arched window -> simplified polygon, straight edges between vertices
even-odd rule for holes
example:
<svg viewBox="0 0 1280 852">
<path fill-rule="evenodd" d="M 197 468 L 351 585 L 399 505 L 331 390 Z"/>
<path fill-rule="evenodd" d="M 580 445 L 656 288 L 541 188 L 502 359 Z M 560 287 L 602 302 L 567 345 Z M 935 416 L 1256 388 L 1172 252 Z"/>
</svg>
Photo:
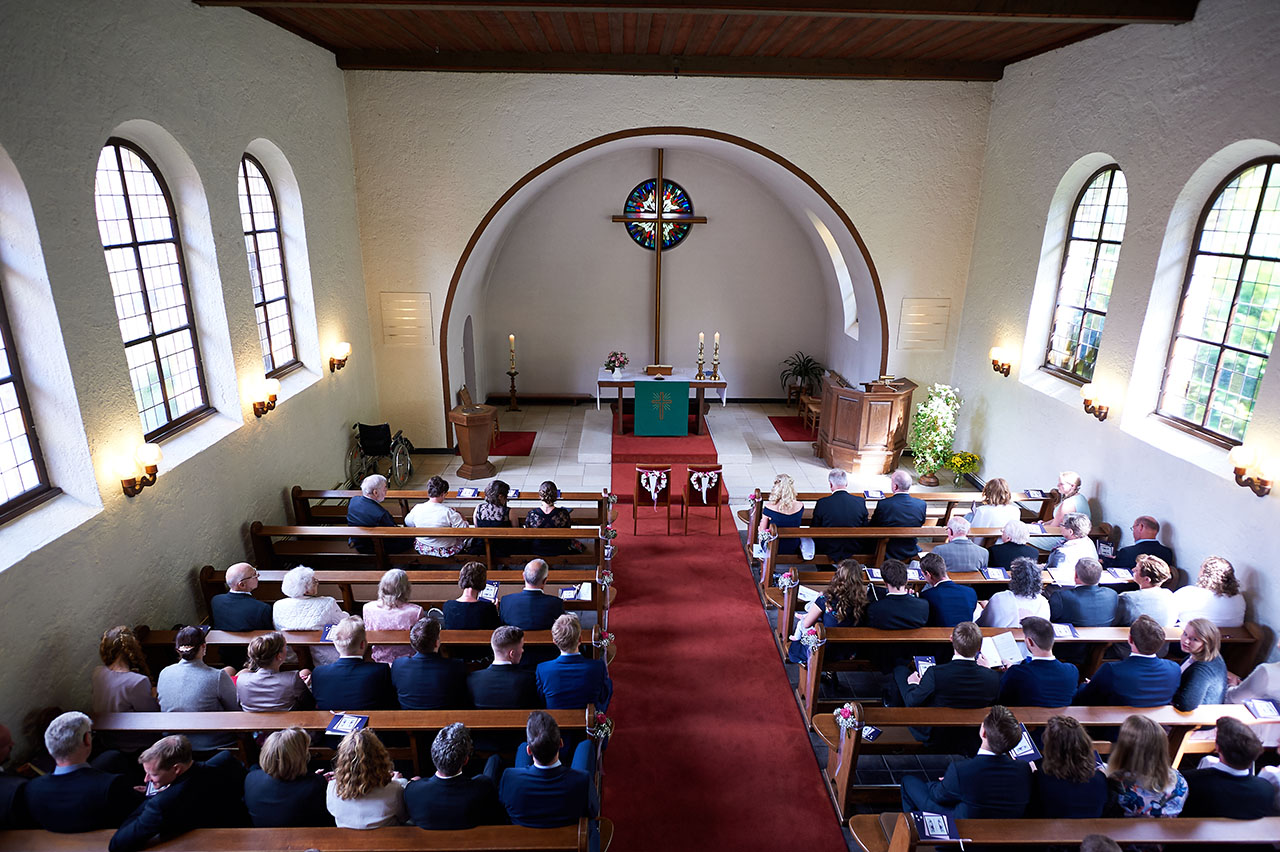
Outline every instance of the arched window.
<svg viewBox="0 0 1280 852">
<path fill-rule="evenodd" d="M 1087 181 L 1074 206 L 1063 261 L 1053 322 L 1045 355 L 1044 368 L 1075 382 L 1088 382 L 1092 379 L 1127 217 L 1127 185 L 1122 171 L 1114 164 L 1102 168 Z"/>
<path fill-rule="evenodd" d="M 123 139 L 112 138 L 104 148 L 99 158 L 95 187 L 97 217 L 136 403 L 148 442 L 168 436 L 209 411 L 180 238 L 170 194 L 153 162 L 139 149 Z"/>
<path fill-rule="evenodd" d="M 1280 159 L 1270 158 L 1248 163 L 1220 185 L 1200 217 L 1187 270 L 1177 322 L 1167 362 L 1158 413 L 1214 443 L 1228 447 L 1242 443 L 1280 321 L 1280 165 Z"/>
<path fill-rule="evenodd" d="M 239 200 L 250 270 L 251 281 L 265 373 L 269 377 L 285 372 L 298 364 L 295 345 L 275 194 L 262 166 L 252 155 L 245 154 L 241 162 L 239 184 Z"/>
<path fill-rule="evenodd" d="M 4 302 L 0 297 L 0 415 L 3 419 L 3 429 L 0 433 L 0 501 L 0 524 L 61 492 L 51 487 L 30 414 L 30 407 L 13 343 L 11 328 Z"/>
</svg>

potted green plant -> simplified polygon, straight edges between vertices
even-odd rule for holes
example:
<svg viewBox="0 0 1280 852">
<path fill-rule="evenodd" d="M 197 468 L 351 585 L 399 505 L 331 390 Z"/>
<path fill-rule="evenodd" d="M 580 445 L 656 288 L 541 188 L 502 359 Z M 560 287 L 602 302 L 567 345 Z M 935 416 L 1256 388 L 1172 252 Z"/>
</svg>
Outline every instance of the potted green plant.
<svg viewBox="0 0 1280 852">
<path fill-rule="evenodd" d="M 940 384 L 934 384 L 929 388 L 926 400 L 916 409 L 907 446 L 912 451 L 920 483 L 929 486 L 939 485 L 935 473 L 946 466 L 951 457 L 953 441 L 957 424 L 956 417 L 961 403 L 956 388 Z"/>
<path fill-rule="evenodd" d="M 826 370 L 825 366 L 812 357 L 798 351 L 782 361 L 784 369 L 780 374 L 780 382 L 785 392 L 789 384 L 799 385 L 802 391 L 811 395 L 816 395 L 821 380 Z"/>
</svg>

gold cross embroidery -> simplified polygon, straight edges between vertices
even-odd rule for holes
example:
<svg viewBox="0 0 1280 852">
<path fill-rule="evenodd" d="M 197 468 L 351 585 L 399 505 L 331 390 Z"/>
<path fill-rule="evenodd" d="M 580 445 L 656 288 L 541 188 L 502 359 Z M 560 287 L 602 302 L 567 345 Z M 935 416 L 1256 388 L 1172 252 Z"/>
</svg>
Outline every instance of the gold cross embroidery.
<svg viewBox="0 0 1280 852">
<path fill-rule="evenodd" d="M 668 393 L 664 391 L 655 393 L 652 398 L 652 404 L 658 415 L 659 421 L 664 420 L 665 411 L 672 407 L 672 400 Z"/>
</svg>

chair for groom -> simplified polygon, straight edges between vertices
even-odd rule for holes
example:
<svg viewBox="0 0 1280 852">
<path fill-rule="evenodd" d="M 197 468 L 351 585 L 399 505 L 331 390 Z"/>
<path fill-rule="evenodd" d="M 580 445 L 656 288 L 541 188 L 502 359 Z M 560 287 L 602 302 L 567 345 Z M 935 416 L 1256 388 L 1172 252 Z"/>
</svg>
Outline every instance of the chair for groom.
<svg viewBox="0 0 1280 852">
<path fill-rule="evenodd" d="M 718 536 L 721 532 L 721 524 L 723 492 L 723 481 L 722 466 L 718 464 L 709 464 L 703 465 L 689 464 L 684 484 L 682 515 L 684 519 L 684 535 L 688 534 L 689 517 L 694 507 L 714 507 L 717 531 Z"/>
<path fill-rule="evenodd" d="M 643 466 L 637 465 L 632 509 L 633 519 L 633 535 L 637 532 L 639 508 L 642 503 L 651 504 L 655 513 L 660 505 L 665 507 L 667 520 L 667 532 L 670 536 L 671 480 L 672 469 L 670 465 L 662 466 Z"/>
</svg>

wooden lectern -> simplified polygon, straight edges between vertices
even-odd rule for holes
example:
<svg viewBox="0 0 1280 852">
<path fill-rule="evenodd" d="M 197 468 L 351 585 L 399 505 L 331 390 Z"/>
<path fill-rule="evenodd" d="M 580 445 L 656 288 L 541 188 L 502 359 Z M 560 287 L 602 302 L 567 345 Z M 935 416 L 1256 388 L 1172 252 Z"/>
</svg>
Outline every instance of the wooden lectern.
<svg viewBox="0 0 1280 852">
<path fill-rule="evenodd" d="M 492 477 L 496 472 L 496 467 L 487 459 L 493 430 L 493 423 L 497 413 L 496 407 L 486 405 L 467 407 L 460 405 L 450 410 L 448 418 L 454 426 L 458 444 L 463 463 L 458 470 L 459 475 L 468 480 Z"/>
<path fill-rule="evenodd" d="M 821 416 L 817 452 L 827 465 L 855 472 L 878 474 L 887 474 L 895 470 L 905 447 L 913 392 L 918 385 L 906 379 L 898 379 L 890 383 L 863 383 L 864 391 L 849 385 L 837 374 L 828 373 L 823 379 Z"/>
</svg>

